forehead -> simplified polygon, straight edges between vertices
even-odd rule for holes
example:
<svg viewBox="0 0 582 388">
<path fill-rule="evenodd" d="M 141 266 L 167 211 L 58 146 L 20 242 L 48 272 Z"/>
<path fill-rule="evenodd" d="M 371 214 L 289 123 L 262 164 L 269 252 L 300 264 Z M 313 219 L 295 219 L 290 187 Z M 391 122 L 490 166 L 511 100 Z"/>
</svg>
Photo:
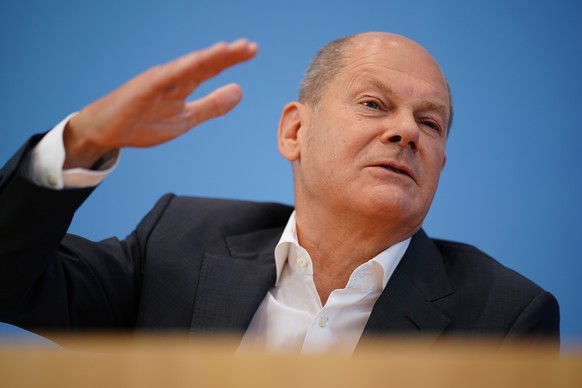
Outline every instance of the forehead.
<svg viewBox="0 0 582 388">
<path fill-rule="evenodd" d="M 339 78 L 348 78 L 350 83 L 359 78 L 373 78 L 375 83 L 385 83 L 387 87 L 391 87 L 391 83 L 397 81 L 401 87 L 417 85 L 422 85 L 426 89 L 430 89 L 434 94 L 439 95 L 449 101 L 449 94 L 446 80 L 439 66 L 429 53 L 421 46 L 411 40 L 397 35 L 381 33 L 369 33 L 354 37 L 346 47 L 344 54 L 346 64 L 338 73 Z"/>
</svg>

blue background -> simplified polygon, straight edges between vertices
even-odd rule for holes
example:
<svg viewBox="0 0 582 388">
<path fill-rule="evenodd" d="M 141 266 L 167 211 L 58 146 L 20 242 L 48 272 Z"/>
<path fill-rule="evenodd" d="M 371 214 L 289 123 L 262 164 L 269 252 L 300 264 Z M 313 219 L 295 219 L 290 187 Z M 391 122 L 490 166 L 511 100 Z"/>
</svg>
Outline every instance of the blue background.
<svg viewBox="0 0 582 388">
<path fill-rule="evenodd" d="M 159 196 L 167 192 L 292 203 L 291 169 L 275 148 L 278 116 L 285 103 L 296 98 L 297 85 L 309 60 L 322 45 L 338 37 L 367 30 L 393 31 L 407 36 L 424 45 L 439 60 L 452 86 L 456 118 L 448 146 L 448 163 L 425 228 L 432 236 L 472 243 L 555 294 L 561 304 L 563 345 L 579 348 L 582 338 L 582 255 L 580 249 L 582 138 L 582 48 L 581 5 L 575 1 L 354 1 L 220 1 L 152 0 L 48 1 L 1 0 L 0 9 L 0 162 L 4 162 L 31 134 L 49 129 L 65 117 L 147 68 L 219 40 L 232 40 L 243 36 L 259 42 L 262 51 L 254 61 L 228 71 L 199 90 L 194 97 L 226 82 L 239 82 L 245 91 L 244 101 L 228 116 L 203 125 L 180 139 L 151 150 L 124 150 L 119 168 L 90 197 L 75 218 L 70 231 L 95 239 L 127 235 Z"/>
</svg>

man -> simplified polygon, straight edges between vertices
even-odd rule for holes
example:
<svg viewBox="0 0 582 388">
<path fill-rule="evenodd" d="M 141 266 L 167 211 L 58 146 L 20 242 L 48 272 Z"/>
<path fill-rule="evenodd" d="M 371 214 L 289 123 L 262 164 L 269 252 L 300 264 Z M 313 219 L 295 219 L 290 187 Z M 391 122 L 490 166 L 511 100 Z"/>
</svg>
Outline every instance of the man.
<svg viewBox="0 0 582 388">
<path fill-rule="evenodd" d="M 198 333 L 224 331 L 241 333 L 241 349 L 250 349 L 353 352 L 362 337 L 375 334 L 422 335 L 431 343 L 456 335 L 484 336 L 500 344 L 517 338 L 557 338 L 559 329 L 558 304 L 552 295 L 470 246 L 427 238 L 421 227 L 437 188 L 440 173 L 446 162 L 445 146 L 453 113 L 447 81 L 434 59 L 418 44 L 397 34 L 365 33 L 335 41 L 319 52 L 305 75 L 298 100 L 284 107 L 279 126 L 279 151 L 293 166 L 296 211 L 284 205 L 164 196 L 128 238 L 94 243 L 65 234 L 72 215 L 102 176 L 89 170 L 109 170 L 120 148 L 153 146 L 175 138 L 201 122 L 228 112 L 242 98 L 239 86 L 228 85 L 199 100 L 185 104 L 185 98 L 202 82 L 228 67 L 254 57 L 258 46 L 243 40 L 230 44 L 219 44 L 149 70 L 60 124 L 50 134 L 33 138 L 4 168 L 0 191 L 0 320 L 31 328 L 101 329 L 105 328 L 180 329 Z"/>
</svg>

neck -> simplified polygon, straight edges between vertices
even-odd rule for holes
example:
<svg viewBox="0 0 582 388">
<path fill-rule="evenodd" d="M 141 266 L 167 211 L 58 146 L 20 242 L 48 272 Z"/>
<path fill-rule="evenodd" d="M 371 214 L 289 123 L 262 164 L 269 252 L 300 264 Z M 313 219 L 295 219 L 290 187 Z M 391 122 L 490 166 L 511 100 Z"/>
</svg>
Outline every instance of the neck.
<svg viewBox="0 0 582 388">
<path fill-rule="evenodd" d="M 299 242 L 310 254 L 313 264 L 314 282 L 323 305 L 333 290 L 345 287 L 352 272 L 360 265 L 368 261 L 391 246 L 411 236 L 418 228 L 411 230 L 404 230 L 381 221 L 387 218 L 375 216 L 370 218 L 365 217 L 360 214 L 350 214 L 346 211 L 328 211 L 320 207 L 315 210 L 304 211 L 299 205 L 296 210 L 297 233 Z"/>
</svg>

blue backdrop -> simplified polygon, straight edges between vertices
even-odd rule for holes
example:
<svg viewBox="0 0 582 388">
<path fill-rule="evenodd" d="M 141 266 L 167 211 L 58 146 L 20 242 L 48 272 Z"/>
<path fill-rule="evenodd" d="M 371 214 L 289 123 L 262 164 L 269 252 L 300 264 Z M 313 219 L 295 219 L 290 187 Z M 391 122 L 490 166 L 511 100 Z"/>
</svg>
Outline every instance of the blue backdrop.
<svg viewBox="0 0 582 388">
<path fill-rule="evenodd" d="M 261 52 L 254 61 L 228 71 L 194 95 L 199 95 L 218 85 L 234 81 L 243 85 L 245 99 L 230 115 L 201 126 L 180 139 L 154 149 L 124 151 L 119 167 L 96 191 L 78 213 L 70 231 L 95 239 L 127 234 L 161 194 L 168 192 L 194 195 L 292 202 L 291 166 L 276 151 L 276 131 L 282 105 L 294 99 L 304 69 L 318 48 L 337 37 L 368 30 L 392 31 L 411 37 L 429 49 L 441 64 L 452 86 L 456 113 L 452 135 L 448 144 L 448 161 L 435 202 L 424 226 L 432 236 L 472 243 L 555 294 L 561 305 L 564 346 L 577 346 L 582 338 L 581 284 L 582 264 L 578 238 L 582 216 L 581 196 L 582 134 L 580 115 L 582 105 L 581 6 L 577 1 L 381 1 L 234 1 L 154 0 L 46 1 L 6 0 L 0 1 L 0 162 L 4 162 L 31 134 L 49 129 L 68 114 L 106 93 L 140 71 L 216 41 L 247 37 L 261 44 Z"/>
</svg>

